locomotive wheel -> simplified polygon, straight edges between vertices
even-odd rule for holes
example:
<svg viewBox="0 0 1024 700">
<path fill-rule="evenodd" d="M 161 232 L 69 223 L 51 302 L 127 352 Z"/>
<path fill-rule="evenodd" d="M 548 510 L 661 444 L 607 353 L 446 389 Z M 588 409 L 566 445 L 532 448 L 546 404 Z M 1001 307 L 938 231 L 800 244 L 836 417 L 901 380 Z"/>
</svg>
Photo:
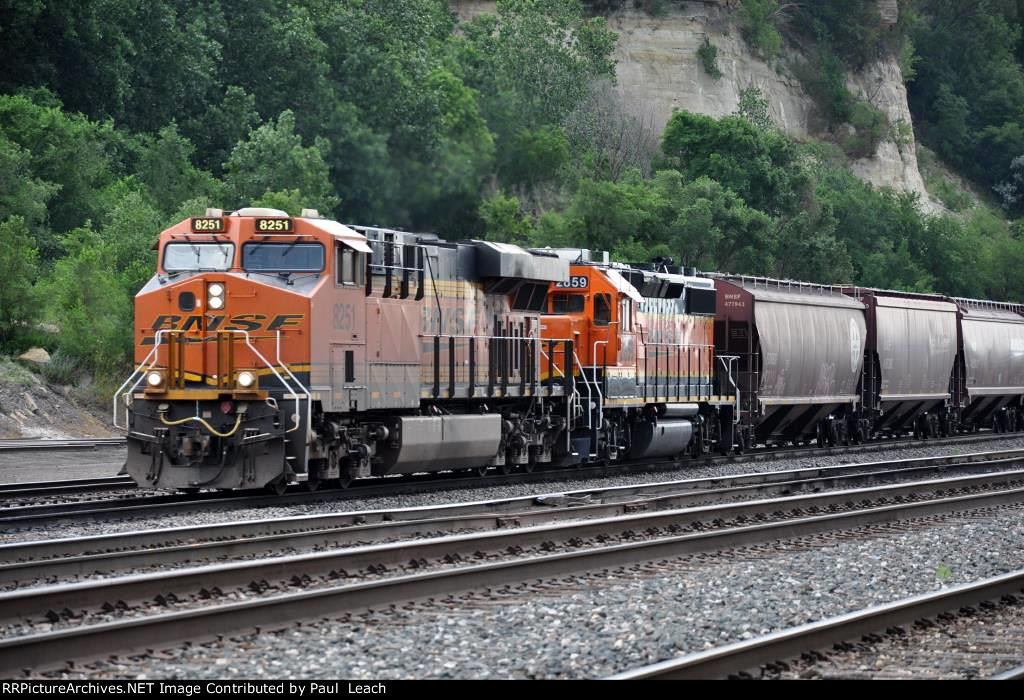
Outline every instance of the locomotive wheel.
<svg viewBox="0 0 1024 700">
<path fill-rule="evenodd" d="M 322 483 L 319 477 L 313 474 L 310 474 L 305 482 L 307 490 L 312 492 L 316 491 L 320 488 Z"/>
<path fill-rule="evenodd" d="M 513 465 L 508 464 L 506 460 L 506 463 L 499 465 L 498 468 L 499 472 L 503 475 L 507 475 L 511 473 L 513 469 Z"/>
<path fill-rule="evenodd" d="M 486 476 L 489 470 L 489 466 L 482 466 L 473 470 L 478 476 L 482 477 Z"/>
<path fill-rule="evenodd" d="M 531 473 L 535 470 L 535 466 L 536 466 L 534 462 L 528 462 L 522 466 L 524 473 Z"/>
</svg>

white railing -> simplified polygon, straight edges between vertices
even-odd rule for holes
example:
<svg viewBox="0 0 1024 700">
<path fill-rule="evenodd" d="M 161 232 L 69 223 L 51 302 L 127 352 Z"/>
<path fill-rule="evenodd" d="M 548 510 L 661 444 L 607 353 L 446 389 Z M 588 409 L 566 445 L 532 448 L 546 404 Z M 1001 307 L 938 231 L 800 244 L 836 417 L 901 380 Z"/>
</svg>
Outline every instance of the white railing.
<svg viewBox="0 0 1024 700">
<path fill-rule="evenodd" d="M 113 395 L 113 407 L 112 424 L 119 429 L 128 430 L 128 422 L 127 409 L 130 404 L 130 396 L 142 381 L 148 372 L 155 366 L 157 359 L 157 352 L 166 329 L 156 330 L 153 348 L 140 364 Z M 125 404 L 125 423 L 122 427 L 118 422 L 118 399 L 123 397 Z M 138 378 L 130 388 L 125 390 L 137 374 Z"/>
<path fill-rule="evenodd" d="M 733 371 L 734 363 L 739 359 L 739 355 L 717 355 L 717 359 L 721 362 L 724 370 L 735 392 L 733 424 L 738 424 L 740 420 L 741 394 L 740 389 L 734 377 Z"/>
<path fill-rule="evenodd" d="M 247 347 L 278 380 L 285 389 L 295 399 L 295 412 L 292 417 L 294 425 L 284 431 L 288 433 L 297 431 L 301 424 L 300 401 L 304 398 L 307 403 L 307 441 L 307 445 L 311 427 L 312 405 L 312 393 L 301 382 L 281 359 L 281 331 L 276 331 L 276 360 L 293 382 L 294 387 L 257 348 L 253 343 L 249 331 L 245 330 L 227 329 L 217 333 L 234 333 L 242 336 Z M 154 345 L 152 350 L 114 394 L 113 405 L 113 425 L 124 430 L 128 430 L 127 408 L 130 404 L 133 394 L 148 372 L 154 368 L 158 360 L 158 349 L 163 344 L 165 334 L 172 331 L 162 329 L 157 331 L 154 337 Z M 123 426 L 118 421 L 118 399 L 124 402 L 126 409 Z M 184 367 L 177 369 L 184 373 Z"/>
</svg>

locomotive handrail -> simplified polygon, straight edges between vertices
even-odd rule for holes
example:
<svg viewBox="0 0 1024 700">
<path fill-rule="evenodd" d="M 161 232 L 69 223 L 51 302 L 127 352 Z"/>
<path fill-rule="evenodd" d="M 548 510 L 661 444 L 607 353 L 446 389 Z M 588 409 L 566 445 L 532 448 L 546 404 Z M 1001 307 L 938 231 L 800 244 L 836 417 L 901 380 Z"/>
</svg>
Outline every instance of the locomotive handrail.
<svg viewBox="0 0 1024 700">
<path fill-rule="evenodd" d="M 606 370 L 607 364 L 607 352 L 608 338 L 602 340 L 596 340 L 593 345 L 592 364 L 592 375 L 596 391 L 598 396 L 597 409 L 598 416 L 603 416 L 603 393 L 597 379 L 597 373 L 596 350 L 598 345 L 605 344 L 604 362 L 601 367 Z M 610 325 L 619 323 L 618 321 L 608 323 Z"/>
<path fill-rule="evenodd" d="M 292 428 L 286 429 L 286 433 L 292 432 L 298 429 L 300 424 L 299 403 L 299 395 L 284 378 L 274 367 L 256 348 L 251 341 L 249 331 L 236 329 L 227 329 L 224 331 L 243 335 L 247 347 L 254 353 L 275 376 L 281 383 L 289 393 L 293 395 L 295 399 L 295 413 L 293 417 L 295 424 Z M 307 396 L 311 401 L 311 394 L 301 384 L 297 382 L 303 389 Z M 279 343 L 280 331 L 277 331 Z M 289 370 L 285 367 L 286 371 L 291 374 Z"/>
<path fill-rule="evenodd" d="M 580 372 L 588 392 L 587 423 L 588 429 L 593 430 L 593 394 L 590 388 L 590 381 L 587 377 L 584 366 L 581 361 L 574 347 L 573 352 L 574 359 L 581 372 Z M 591 457 L 596 456 L 596 452 L 592 452 L 587 455 Z"/>
<path fill-rule="evenodd" d="M 117 407 L 118 399 L 128 396 L 136 389 L 145 376 L 153 367 L 158 359 L 157 354 L 162 341 L 163 334 L 171 329 L 158 329 L 154 337 L 154 344 L 153 348 L 139 365 L 113 395 L 113 409 L 112 424 L 119 429 L 128 430 L 128 422 L 127 409 L 125 415 L 125 423 L 122 427 L 117 421 Z M 130 389 L 125 390 L 128 385 L 138 374 L 138 378 Z"/>
<path fill-rule="evenodd" d="M 276 331 L 276 358 L 277 362 L 287 373 L 307 397 L 307 403 L 306 444 L 308 445 L 310 441 L 312 426 L 312 409 L 313 397 L 311 391 L 306 387 L 302 383 L 294 374 L 288 366 L 281 358 L 281 330 Z"/>
<path fill-rule="evenodd" d="M 719 355 L 715 356 L 722 364 L 730 383 L 733 387 L 735 391 L 734 412 L 733 423 L 737 425 L 740 421 L 740 408 L 741 404 L 740 397 L 740 389 L 733 376 L 733 363 L 739 359 L 738 355 Z"/>
<path fill-rule="evenodd" d="M 684 343 L 662 342 L 645 342 L 641 336 L 643 347 L 664 347 L 679 350 L 688 350 L 693 349 L 710 351 L 708 352 L 714 355 L 714 343 Z M 692 380 L 689 374 L 690 370 L 689 360 L 687 360 L 687 398 L 691 398 Z M 644 376 L 645 390 L 647 385 L 647 380 L 646 376 L 649 358 L 645 353 L 644 360 Z M 698 400 L 701 400 L 702 375 L 698 374 L 697 395 Z M 636 382 L 639 386 L 640 381 L 639 372 L 639 352 L 636 356 L 637 375 Z M 701 366 L 703 365 L 702 358 L 698 355 L 698 373 L 702 371 Z M 656 402 L 659 397 L 657 383 L 654 389 L 654 398 Z M 711 389 L 709 385 L 708 392 L 709 398 Z M 671 396 L 666 392 L 666 399 Z"/>
</svg>

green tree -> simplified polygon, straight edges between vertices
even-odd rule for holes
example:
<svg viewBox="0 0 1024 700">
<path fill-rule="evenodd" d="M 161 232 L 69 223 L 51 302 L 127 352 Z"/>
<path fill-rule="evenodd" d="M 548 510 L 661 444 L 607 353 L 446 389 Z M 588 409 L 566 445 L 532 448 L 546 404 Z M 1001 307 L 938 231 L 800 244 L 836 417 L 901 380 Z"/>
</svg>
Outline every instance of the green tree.
<svg viewBox="0 0 1024 700">
<path fill-rule="evenodd" d="M 1021 9 L 1015 0 L 979 0 L 970 4 L 952 0 L 920 0 L 921 20 L 910 27 L 910 36 L 920 57 L 915 80 L 907 86 L 910 106 L 923 141 L 945 159 L 977 182 L 990 187 L 1009 178 L 1012 159 L 1024 152 L 1019 116 L 1024 113 L 1024 73 L 1020 61 L 1021 33 Z"/>
<path fill-rule="evenodd" d="M 46 238 L 45 227 L 48 203 L 58 190 L 59 186 L 33 177 L 32 172 L 31 153 L 8 139 L 0 131 L 0 220 L 5 220 L 13 216 L 20 216 L 35 234 L 37 240 Z"/>
<path fill-rule="evenodd" d="M 825 43 L 839 55 L 852 68 L 859 69 L 879 57 L 885 51 L 883 25 L 876 0 L 844 0 L 840 2 L 812 2 L 795 4 L 793 21 L 800 26 L 809 28 L 818 41 Z"/>
<path fill-rule="evenodd" d="M 759 128 L 742 117 L 728 116 L 719 119 L 678 110 L 670 119 L 663 134 L 662 149 L 669 163 L 680 169 L 688 181 L 703 176 L 709 177 L 736 193 L 753 208 L 773 214 L 798 210 L 809 187 L 809 178 L 801 163 L 799 150 L 793 142 L 781 132 Z"/>
<path fill-rule="evenodd" d="M 251 132 L 247 140 L 239 143 L 234 149 L 225 165 L 225 193 L 232 207 L 244 206 L 267 192 L 295 189 L 307 200 L 307 205 L 329 215 L 338 202 L 332 191 L 327 168 L 322 154 L 327 144 L 319 142 L 314 146 L 303 146 L 301 136 L 295 133 L 295 117 L 290 111 L 284 111 L 275 122 L 266 124 Z"/>
<path fill-rule="evenodd" d="M 773 248 L 771 221 L 767 215 L 749 207 L 738 195 L 711 178 L 703 176 L 682 187 L 675 205 L 675 217 L 671 224 L 670 247 L 682 264 L 704 270 L 740 271 L 753 274 L 768 274 L 773 268 Z"/>
<path fill-rule="evenodd" d="M 522 185 L 533 185 L 539 182 L 554 179 L 562 167 L 568 162 L 570 155 L 570 145 L 563 131 L 559 127 L 545 126 L 534 130 L 522 129 L 514 136 L 509 148 L 505 149 L 505 160 L 499 171 L 503 180 L 511 184 Z"/>
<path fill-rule="evenodd" d="M 79 361 L 84 368 L 101 372 L 116 371 L 129 363 L 133 337 L 131 331 L 132 297 L 116 274 L 112 274 L 112 251 L 95 232 L 85 228 L 72 231 L 66 240 L 68 254 L 56 262 L 45 286 L 49 313 L 59 324 L 58 349 L 64 355 Z"/>
<path fill-rule="evenodd" d="M 28 164 L 29 176 L 37 181 L 51 183 L 59 187 L 59 195 L 50 198 L 47 211 L 49 227 L 58 232 L 68 231 L 90 219 L 99 219 L 103 213 L 98 196 L 99 191 L 116 180 L 111 157 L 122 144 L 123 136 L 116 133 L 111 123 L 99 124 L 78 115 L 66 114 L 58 106 L 38 104 L 28 96 L 0 96 L 0 135 L 30 154 Z M 44 260 L 51 259 L 58 251 L 45 244 L 39 252 Z"/>
<path fill-rule="evenodd" d="M 196 165 L 210 171 L 216 175 L 220 175 L 225 161 L 234 145 L 245 138 L 249 131 L 259 124 L 259 115 L 256 109 L 256 98 L 239 86 L 231 85 L 226 88 L 220 102 L 212 101 L 197 116 L 189 115 L 182 123 L 182 131 L 195 146 L 196 152 L 194 157 Z"/>
<path fill-rule="evenodd" d="M 151 198 L 161 210 L 168 212 L 175 210 L 183 201 L 193 197 L 206 195 L 216 199 L 218 195 L 218 184 L 211 175 L 196 168 L 192 162 L 195 150 L 190 141 L 179 133 L 176 124 L 172 123 L 160 130 L 155 138 L 145 138 L 137 164 L 137 177 L 146 187 Z"/>
<path fill-rule="evenodd" d="M 480 217 L 484 224 L 485 238 L 498 242 L 523 243 L 530 241 L 533 234 L 532 225 L 522 213 L 519 200 L 499 192 L 493 196 L 483 200 L 480 206 Z"/>
<path fill-rule="evenodd" d="M 38 316 L 39 312 L 35 284 L 38 272 L 38 257 L 33 237 L 30 233 L 23 217 L 11 216 L 0 221 L 0 269 L 4 270 L 0 284 L 0 346 L 10 347 L 12 343 Z"/>
<path fill-rule="evenodd" d="M 470 84 L 484 95 L 488 121 L 493 124 L 503 121 L 497 110 L 512 109 L 511 121 L 518 127 L 534 128 L 543 125 L 559 124 L 588 95 L 592 80 L 614 78 L 614 63 L 611 57 L 617 37 L 600 17 L 587 19 L 579 0 L 498 0 L 495 15 L 479 15 L 462 27 L 468 43 L 463 49 L 469 54 L 463 56 Z"/>
</svg>

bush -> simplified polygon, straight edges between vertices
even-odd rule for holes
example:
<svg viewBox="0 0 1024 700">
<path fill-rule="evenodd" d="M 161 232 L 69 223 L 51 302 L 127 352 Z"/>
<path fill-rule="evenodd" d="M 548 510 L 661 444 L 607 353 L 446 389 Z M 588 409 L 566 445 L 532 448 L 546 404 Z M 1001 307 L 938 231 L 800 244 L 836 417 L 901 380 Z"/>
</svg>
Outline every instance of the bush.
<svg viewBox="0 0 1024 700">
<path fill-rule="evenodd" d="M 737 114 L 761 129 L 775 128 L 769 112 L 769 103 L 760 89 L 750 86 L 740 90 Z"/>
<path fill-rule="evenodd" d="M 51 384 L 66 385 L 73 385 L 77 383 L 80 376 L 80 368 L 77 360 L 61 351 L 58 351 L 52 355 L 50 363 L 42 366 L 41 371 L 42 376 Z"/>
<path fill-rule="evenodd" d="M 878 146 L 890 131 L 888 119 L 882 111 L 865 101 L 859 100 L 854 103 L 850 116 L 849 123 L 855 130 L 854 134 L 843 139 L 843 147 L 845 152 L 852 157 L 857 158 L 869 157 L 874 154 Z"/>
<path fill-rule="evenodd" d="M 763 57 L 770 59 L 780 55 L 782 47 L 782 37 L 775 23 L 779 7 L 777 0 L 742 0 L 740 12 L 741 34 L 750 46 L 759 52 Z"/>
<path fill-rule="evenodd" d="M 845 69 L 840 59 L 833 53 L 823 47 L 813 59 L 796 67 L 795 72 L 805 91 L 815 102 L 822 111 L 825 118 L 830 125 L 837 125 L 848 121 L 852 112 L 855 99 L 846 86 L 845 79 Z"/>
<path fill-rule="evenodd" d="M 709 39 L 706 35 L 702 44 L 698 49 L 698 57 L 705 72 L 711 77 L 716 80 L 720 79 L 723 75 L 718 65 L 717 60 L 718 49 Z"/>
</svg>

